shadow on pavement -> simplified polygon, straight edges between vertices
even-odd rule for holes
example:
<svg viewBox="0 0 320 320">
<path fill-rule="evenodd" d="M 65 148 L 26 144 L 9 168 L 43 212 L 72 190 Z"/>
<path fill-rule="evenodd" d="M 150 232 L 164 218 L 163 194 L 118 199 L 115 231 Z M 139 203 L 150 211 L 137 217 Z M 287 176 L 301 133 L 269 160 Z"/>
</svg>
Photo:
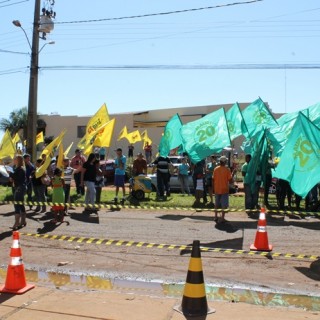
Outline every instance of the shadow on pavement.
<svg viewBox="0 0 320 320">
<path fill-rule="evenodd" d="M 213 221 L 213 217 L 208 216 L 194 215 L 182 215 L 168 214 L 164 214 L 166 215 L 157 216 L 157 218 L 165 220 L 168 220 L 179 221 L 186 218 L 190 219 L 199 220 L 209 221 Z"/>
<path fill-rule="evenodd" d="M 0 234 L 0 241 L 6 239 L 4 238 L 12 237 L 12 231 L 6 231 L 1 233 Z"/>
<path fill-rule="evenodd" d="M 56 223 L 54 223 L 50 221 L 46 221 L 48 222 L 45 222 L 42 228 L 39 228 L 37 229 L 37 233 L 41 234 L 45 234 L 53 231 L 62 224 L 64 223 L 68 225 L 71 224 L 67 221 Z"/>
<path fill-rule="evenodd" d="M 1 304 L 14 297 L 15 296 L 14 294 L 2 293 L 0 295 L 0 304 Z"/>
<path fill-rule="evenodd" d="M 80 213 L 71 213 L 69 217 L 74 220 L 80 221 L 83 222 L 90 223 L 99 224 L 99 216 L 96 214 Z"/>
<path fill-rule="evenodd" d="M 317 260 L 311 263 L 310 268 L 302 267 L 295 267 L 295 269 L 307 277 L 311 279 L 316 281 L 320 281 L 320 259 Z"/>
</svg>

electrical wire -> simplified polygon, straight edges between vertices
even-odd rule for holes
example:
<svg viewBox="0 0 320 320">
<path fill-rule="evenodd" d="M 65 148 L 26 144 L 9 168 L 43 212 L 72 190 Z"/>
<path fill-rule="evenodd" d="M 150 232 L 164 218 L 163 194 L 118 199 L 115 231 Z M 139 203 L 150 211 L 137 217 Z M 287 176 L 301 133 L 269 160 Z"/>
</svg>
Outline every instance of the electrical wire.
<svg viewBox="0 0 320 320">
<path fill-rule="evenodd" d="M 11 69 L 5 70 L 0 70 L 0 76 L 3 75 L 18 73 L 22 73 L 28 70 L 30 68 L 26 67 L 22 67 L 20 68 Z"/>
<path fill-rule="evenodd" d="M 237 2 L 212 6 L 197 8 L 179 10 L 164 12 L 154 13 L 139 15 L 128 16 L 109 18 L 94 19 L 88 20 L 67 21 L 55 22 L 56 26 L 58 24 L 68 24 L 89 23 L 95 22 L 110 21 L 129 19 L 144 18 L 148 17 L 159 16 L 167 15 L 176 14 L 206 10 L 214 9 L 232 6 L 241 5 L 251 4 L 263 1 L 265 0 L 250 0 L 252 1 L 238 2 Z"/>
<path fill-rule="evenodd" d="M 14 51 L 0 49 L 0 53 L 7 53 L 18 54 L 25 55 L 29 55 L 29 53 Z"/>
<path fill-rule="evenodd" d="M 26 2 L 30 1 L 28 0 L 23 0 L 21 1 L 20 1 L 13 3 L 0 6 L 0 8 L 11 6 Z M 2 1 L 5 2 L 7 1 Z M 1 1 L 0 3 L 1 5 Z"/>
<path fill-rule="evenodd" d="M 139 70 L 229 70 L 268 70 L 291 69 L 320 69 L 320 64 L 318 63 L 309 64 L 305 63 L 306 64 L 234 64 L 200 65 L 113 65 L 81 66 L 77 65 L 71 66 L 43 66 L 39 68 L 43 70 L 56 71 L 92 71 L 115 70 L 124 70 L 128 71 Z"/>
</svg>

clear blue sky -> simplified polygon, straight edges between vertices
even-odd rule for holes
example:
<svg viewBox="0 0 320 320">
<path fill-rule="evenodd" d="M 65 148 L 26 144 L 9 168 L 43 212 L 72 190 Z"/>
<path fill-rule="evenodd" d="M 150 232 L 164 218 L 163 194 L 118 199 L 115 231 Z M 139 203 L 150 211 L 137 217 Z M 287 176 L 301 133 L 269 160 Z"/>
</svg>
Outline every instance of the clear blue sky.
<svg viewBox="0 0 320 320">
<path fill-rule="evenodd" d="M 89 23 L 60 23 L 83 20 L 111 18 L 204 7 L 235 2 L 224 0 L 207 1 L 193 0 L 164 0 L 160 1 L 144 0 L 111 1 L 99 0 L 56 0 L 54 10 L 58 13 L 54 30 L 48 37 L 48 41 L 55 41 L 55 45 L 46 45 L 40 53 L 39 67 L 89 67 L 96 66 L 177 65 L 182 66 L 244 64 L 319 64 L 320 4 L 317 0 L 300 1 L 296 0 L 265 0 L 258 3 L 176 14 Z M 130 112 L 164 108 L 254 101 L 259 96 L 268 103 L 274 112 L 291 112 L 305 108 L 319 101 L 319 69 L 307 70 L 241 70 L 237 69 L 227 70 L 99 70 L 39 70 L 38 114 L 57 113 L 61 115 L 91 115 L 105 102 L 110 113 Z M 22 0 L 0 0 L 0 88 L 0 118 L 7 118 L 12 110 L 27 106 L 30 58 L 28 54 L 17 54 L 4 52 L 2 50 L 31 53 L 22 30 L 12 25 L 12 20 L 19 19 L 31 40 L 34 0 L 17 3 Z M 40 46 L 46 43 L 41 39 Z"/>
</svg>

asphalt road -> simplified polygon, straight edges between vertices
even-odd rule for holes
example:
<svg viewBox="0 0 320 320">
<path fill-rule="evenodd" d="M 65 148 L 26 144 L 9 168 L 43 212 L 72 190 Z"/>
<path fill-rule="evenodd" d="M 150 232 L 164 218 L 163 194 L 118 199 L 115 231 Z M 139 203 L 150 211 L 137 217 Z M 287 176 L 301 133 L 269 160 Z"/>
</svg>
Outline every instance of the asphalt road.
<svg viewBox="0 0 320 320">
<path fill-rule="evenodd" d="M 96 215 L 83 214 L 81 208 L 70 210 L 70 214 L 61 225 L 50 224 L 51 214 L 38 214 L 28 211 L 28 225 L 21 230 L 21 244 L 24 262 L 27 269 L 98 274 L 113 278 L 154 280 L 159 279 L 164 281 L 185 282 L 190 256 L 190 250 L 180 250 L 176 246 L 159 248 L 150 244 L 192 245 L 193 240 L 200 240 L 202 246 L 213 248 L 220 248 L 240 250 L 248 250 L 255 238 L 257 227 L 257 219 L 248 217 L 246 213 L 227 213 L 228 224 L 216 224 L 213 220 L 213 213 L 209 212 L 154 210 L 156 211 L 122 209 L 118 211 L 102 210 Z M 267 228 L 269 241 L 274 247 L 272 253 L 311 255 L 318 258 L 299 257 L 287 258 L 283 256 L 273 258 L 245 253 L 211 252 L 202 252 L 203 271 L 206 282 L 221 285 L 244 285 L 248 287 L 261 287 L 297 293 L 319 294 L 320 273 L 318 268 L 320 252 L 319 240 L 320 220 L 316 218 L 304 219 L 290 218 L 279 215 L 268 216 Z M 1 266 L 5 268 L 9 260 L 9 253 L 12 242 L 10 226 L 13 226 L 13 205 L 1 205 L 0 210 L 1 221 L 0 246 L 0 256 Z M 35 237 L 37 233 L 41 235 L 56 235 L 58 239 Z M 133 243 L 110 241 L 106 243 L 105 239 L 139 242 Z M 95 238 L 90 240 L 81 238 Z"/>
</svg>

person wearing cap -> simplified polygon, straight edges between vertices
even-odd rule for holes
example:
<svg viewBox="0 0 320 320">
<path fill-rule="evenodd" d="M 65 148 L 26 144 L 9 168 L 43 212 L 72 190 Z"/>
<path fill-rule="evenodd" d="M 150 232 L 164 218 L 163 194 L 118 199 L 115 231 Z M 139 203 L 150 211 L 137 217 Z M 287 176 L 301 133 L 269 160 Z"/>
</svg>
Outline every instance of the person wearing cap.
<svg viewBox="0 0 320 320">
<path fill-rule="evenodd" d="M 225 156 L 221 156 L 219 160 L 219 165 L 214 169 L 213 174 L 213 184 L 215 192 L 215 209 L 227 209 L 229 206 L 229 184 L 232 180 L 231 170 L 225 166 L 228 160 Z M 218 211 L 215 211 L 215 216 L 214 220 L 220 222 L 225 222 L 225 211 L 222 211 L 221 215 L 221 219 L 218 220 Z"/>
<path fill-rule="evenodd" d="M 27 197 L 27 201 L 32 203 L 32 195 L 33 191 L 31 177 L 33 173 L 35 170 L 35 168 L 32 162 L 31 161 L 31 156 L 28 154 L 24 154 L 23 157 L 25 165 L 26 175 Z M 30 210 L 32 209 L 32 205 L 29 205 Z"/>
<path fill-rule="evenodd" d="M 79 197 L 80 196 L 85 194 L 84 186 L 81 186 L 81 170 L 82 166 L 86 161 L 86 159 L 82 154 L 80 149 L 76 149 L 75 151 L 75 155 L 73 156 L 71 160 L 70 165 L 73 169 L 77 170 L 77 173 L 74 174 L 74 178 L 76 186 L 76 191 Z"/>
<path fill-rule="evenodd" d="M 136 159 L 133 162 L 133 175 L 135 176 L 142 175 L 146 175 L 147 173 L 147 162 L 144 157 L 142 153 L 140 151 L 137 155 Z"/>
<path fill-rule="evenodd" d="M 115 159 L 114 167 L 115 169 L 115 175 L 114 184 L 116 187 L 115 202 L 119 201 L 118 200 L 118 196 L 119 190 L 120 187 L 122 190 L 123 196 L 122 201 L 124 200 L 125 196 L 125 182 L 126 162 L 126 158 L 123 154 L 121 148 L 118 148 L 114 151 L 116 151 L 117 156 Z"/>
</svg>

